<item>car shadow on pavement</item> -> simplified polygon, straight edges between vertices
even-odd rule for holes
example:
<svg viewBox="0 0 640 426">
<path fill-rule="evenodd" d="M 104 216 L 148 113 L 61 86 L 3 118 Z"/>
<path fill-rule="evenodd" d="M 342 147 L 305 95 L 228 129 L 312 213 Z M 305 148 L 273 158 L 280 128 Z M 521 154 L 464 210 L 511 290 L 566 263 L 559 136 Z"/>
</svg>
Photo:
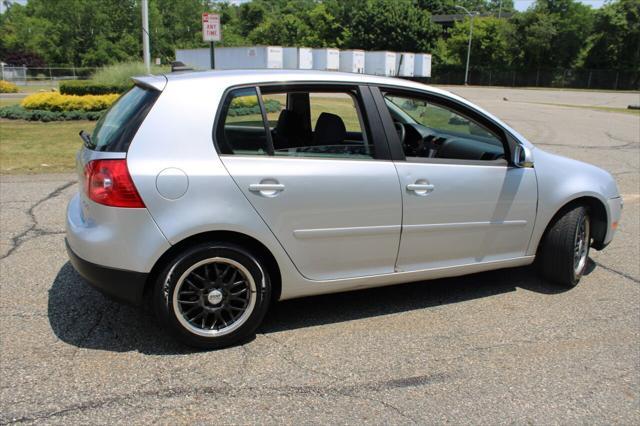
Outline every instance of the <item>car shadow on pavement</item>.
<svg viewBox="0 0 640 426">
<path fill-rule="evenodd" d="M 298 299 L 277 303 L 270 310 L 258 332 L 267 333 L 328 324 L 439 306 L 488 297 L 513 291 L 519 288 L 543 294 L 556 294 L 567 290 L 539 278 L 531 266 L 482 273 L 458 277 Z M 149 308 L 135 308 L 111 301 L 89 286 L 68 262 L 59 271 L 49 291 L 48 316 L 52 330 L 58 338 L 67 343 L 78 347 L 119 352 L 136 351 L 147 354 L 162 355 L 188 354 L 195 351 L 175 342 L 160 328 Z"/>
</svg>

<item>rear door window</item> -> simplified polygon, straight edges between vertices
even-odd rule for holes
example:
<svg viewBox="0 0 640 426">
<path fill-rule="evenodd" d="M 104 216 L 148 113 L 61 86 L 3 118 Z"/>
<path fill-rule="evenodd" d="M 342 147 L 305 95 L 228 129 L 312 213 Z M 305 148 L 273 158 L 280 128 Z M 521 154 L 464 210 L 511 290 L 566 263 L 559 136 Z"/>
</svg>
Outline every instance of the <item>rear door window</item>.
<svg viewBox="0 0 640 426">
<path fill-rule="evenodd" d="M 160 94 L 158 91 L 135 86 L 116 101 L 98 121 L 89 142 L 84 145 L 88 148 L 97 151 L 116 152 L 126 152 L 136 132 Z"/>
<path fill-rule="evenodd" d="M 225 99 L 222 115 L 223 125 L 219 127 L 217 137 L 218 147 L 222 154 L 249 155 L 266 155 L 268 151 L 267 133 L 265 129 L 264 121 L 256 89 L 251 87 L 233 90 Z"/>
<path fill-rule="evenodd" d="M 308 86 L 286 88 L 265 86 L 258 90 L 254 87 L 241 88 L 232 90 L 228 93 L 223 103 L 216 132 L 217 148 L 221 154 L 248 155 L 265 155 L 269 156 L 356 159 L 375 159 L 375 147 L 367 132 L 357 87 L 342 86 L 332 87 L 322 86 L 316 90 Z"/>
</svg>

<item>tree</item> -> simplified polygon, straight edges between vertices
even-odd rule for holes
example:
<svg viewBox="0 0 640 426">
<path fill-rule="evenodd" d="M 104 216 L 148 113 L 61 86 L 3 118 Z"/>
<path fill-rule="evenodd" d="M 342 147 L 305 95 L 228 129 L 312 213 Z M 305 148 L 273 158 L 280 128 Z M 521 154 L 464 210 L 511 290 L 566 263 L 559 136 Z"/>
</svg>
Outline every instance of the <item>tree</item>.
<svg viewBox="0 0 640 426">
<path fill-rule="evenodd" d="M 517 28 L 516 35 L 516 45 L 520 51 L 520 63 L 522 67 L 547 68 L 561 67 L 566 68 L 572 67 L 577 59 L 584 43 L 591 31 L 594 13 L 591 8 L 574 0 L 537 0 L 536 4 L 525 12 L 514 16 L 514 22 Z"/>
<path fill-rule="evenodd" d="M 640 71 L 640 0 L 620 0 L 606 5 L 599 10 L 596 15 L 593 34 L 589 38 L 583 53 L 581 61 L 584 67 L 599 69 L 614 68 L 612 69 Z"/>
<path fill-rule="evenodd" d="M 471 56 L 471 62 L 474 67 L 480 67 L 501 68 L 510 67 L 513 59 L 512 50 L 512 42 L 514 27 L 509 21 L 492 17 L 474 18 L 474 23 Z M 451 63 L 462 65 L 466 64 L 470 19 L 456 23 L 450 31 L 450 36 L 446 43 L 448 58 Z"/>
<path fill-rule="evenodd" d="M 437 38 L 438 30 L 431 21 L 429 12 L 418 8 L 412 0 L 363 0 L 357 9 L 353 11 L 349 28 L 350 40 L 346 43 L 347 47 L 371 50 L 389 50 L 400 51 L 429 52 L 434 45 Z"/>
</svg>

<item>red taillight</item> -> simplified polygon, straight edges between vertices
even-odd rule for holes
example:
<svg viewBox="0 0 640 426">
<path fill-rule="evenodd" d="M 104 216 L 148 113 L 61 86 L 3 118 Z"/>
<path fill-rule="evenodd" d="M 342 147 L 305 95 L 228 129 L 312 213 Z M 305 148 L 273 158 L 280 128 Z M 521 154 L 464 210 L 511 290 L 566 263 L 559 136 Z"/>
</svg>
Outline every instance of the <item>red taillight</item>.
<svg viewBox="0 0 640 426">
<path fill-rule="evenodd" d="M 106 160 L 94 160 L 88 163 L 85 168 L 85 191 L 89 199 L 97 203 L 107 206 L 129 208 L 145 208 L 144 204 L 135 187 L 127 168 L 126 159 L 108 159 Z"/>
</svg>

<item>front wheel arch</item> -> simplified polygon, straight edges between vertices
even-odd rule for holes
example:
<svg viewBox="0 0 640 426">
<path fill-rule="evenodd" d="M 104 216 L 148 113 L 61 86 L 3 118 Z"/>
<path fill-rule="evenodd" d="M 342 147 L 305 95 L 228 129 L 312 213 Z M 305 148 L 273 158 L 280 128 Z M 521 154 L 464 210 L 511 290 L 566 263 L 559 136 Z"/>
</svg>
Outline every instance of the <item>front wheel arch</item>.
<svg viewBox="0 0 640 426">
<path fill-rule="evenodd" d="M 561 217 L 568 211 L 579 206 L 583 206 L 588 209 L 591 228 L 591 236 L 593 240 L 592 247 L 598 250 L 603 248 L 608 226 L 608 219 L 606 207 L 600 199 L 590 196 L 583 196 L 570 201 L 564 205 L 554 214 L 552 218 L 546 226 L 545 230 L 538 243 L 536 253 L 540 253 L 540 247 L 544 240 L 546 234 Z"/>
</svg>

